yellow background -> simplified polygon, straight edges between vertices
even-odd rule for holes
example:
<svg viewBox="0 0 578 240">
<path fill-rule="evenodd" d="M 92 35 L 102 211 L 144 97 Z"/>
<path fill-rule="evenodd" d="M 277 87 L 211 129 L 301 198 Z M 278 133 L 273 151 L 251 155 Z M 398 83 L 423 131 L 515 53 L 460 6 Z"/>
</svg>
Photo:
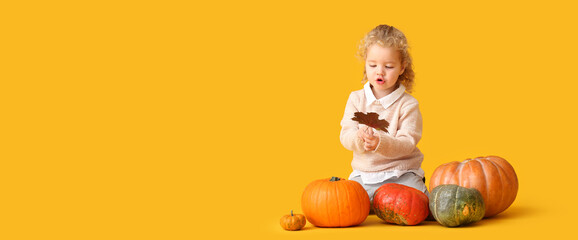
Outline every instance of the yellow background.
<svg viewBox="0 0 578 240">
<path fill-rule="evenodd" d="M 0 4 L 1 43 L 0 48 L 0 102 L 2 118 L 0 154 L 0 239 L 178 239 L 260 237 L 268 239 L 308 239 L 421 238 L 502 239 L 528 237 L 558 237 L 574 233 L 577 158 L 575 153 L 577 85 L 576 64 L 576 6 L 564 1 L 364 1 L 353 4 L 336 1 L 226 1 L 222 2 L 174 1 L 20 1 Z M 449 229 L 430 221 L 412 228 L 384 224 L 373 214 L 358 228 L 320 229 L 308 224 L 302 232 L 285 232 L 277 221 L 292 209 L 300 213 L 300 195 L 307 184 L 313 180 L 334 176 L 349 176 L 351 155 L 339 142 L 340 121 L 349 92 L 361 89 L 362 63 L 354 57 L 358 41 L 377 24 L 390 24 L 404 31 L 410 42 L 416 73 L 415 97 L 419 100 L 424 122 L 423 138 L 418 146 L 426 156 L 423 165 L 427 177 L 442 163 L 487 155 L 501 155 L 515 167 L 520 184 L 517 200 L 506 212 L 468 227 Z"/>
</svg>

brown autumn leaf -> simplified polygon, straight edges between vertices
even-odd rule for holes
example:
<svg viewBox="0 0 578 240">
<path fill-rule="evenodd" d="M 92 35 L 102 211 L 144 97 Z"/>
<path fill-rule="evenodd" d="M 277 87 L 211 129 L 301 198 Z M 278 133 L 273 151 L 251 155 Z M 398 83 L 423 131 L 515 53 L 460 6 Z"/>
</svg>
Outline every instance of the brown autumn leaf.
<svg viewBox="0 0 578 240">
<path fill-rule="evenodd" d="M 355 112 L 353 118 L 351 119 L 358 122 L 358 123 L 366 125 L 375 129 L 381 130 L 386 132 L 387 133 L 388 133 L 387 128 L 389 126 L 389 122 L 385 120 L 381 120 L 379 119 L 379 115 L 375 112 L 369 112 L 366 114 L 362 112 Z"/>
</svg>

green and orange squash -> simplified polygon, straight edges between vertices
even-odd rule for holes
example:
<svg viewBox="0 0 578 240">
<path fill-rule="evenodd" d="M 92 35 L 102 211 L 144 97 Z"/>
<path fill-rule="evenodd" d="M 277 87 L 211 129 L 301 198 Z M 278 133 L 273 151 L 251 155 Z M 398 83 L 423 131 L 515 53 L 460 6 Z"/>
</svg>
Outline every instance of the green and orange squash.
<svg viewBox="0 0 578 240">
<path fill-rule="evenodd" d="M 484 217 L 485 211 L 485 205 L 481 193 L 474 188 L 467 188 L 451 184 L 446 185 L 439 185 L 432 190 L 429 200 L 429 207 L 434 218 L 442 225 L 448 227 L 456 227 L 480 221 Z"/>
<path fill-rule="evenodd" d="M 383 185 L 375 191 L 373 199 L 372 207 L 378 217 L 387 222 L 402 225 L 417 225 L 426 219 L 429 213 L 428 198 L 426 194 L 414 188 L 395 183 L 388 183 Z"/>
</svg>

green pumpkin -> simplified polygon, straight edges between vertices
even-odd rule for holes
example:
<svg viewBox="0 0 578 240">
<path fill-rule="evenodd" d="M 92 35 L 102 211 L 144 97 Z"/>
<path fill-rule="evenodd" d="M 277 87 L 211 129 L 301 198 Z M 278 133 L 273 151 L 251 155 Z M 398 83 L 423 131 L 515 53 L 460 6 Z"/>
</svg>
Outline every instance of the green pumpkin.
<svg viewBox="0 0 578 240">
<path fill-rule="evenodd" d="M 484 217 L 485 211 L 485 205 L 481 193 L 477 190 L 473 188 L 467 188 L 456 185 L 439 185 L 433 189 L 430 195 L 429 202 L 429 207 L 434 218 L 442 225 L 448 227 L 456 227 L 480 221 Z"/>
</svg>

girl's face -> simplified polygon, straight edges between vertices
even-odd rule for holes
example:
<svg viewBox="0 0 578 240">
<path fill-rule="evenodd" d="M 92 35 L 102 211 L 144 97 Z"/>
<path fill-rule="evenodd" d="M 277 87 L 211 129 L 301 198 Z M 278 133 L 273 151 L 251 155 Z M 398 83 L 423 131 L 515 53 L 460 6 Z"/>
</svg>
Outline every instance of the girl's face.
<svg viewBox="0 0 578 240">
<path fill-rule="evenodd" d="M 377 98 L 382 97 L 394 91 L 398 77 L 404 72 L 405 68 L 401 61 L 401 56 L 399 52 L 393 48 L 387 47 L 383 47 L 378 44 L 374 44 L 368 47 L 365 67 L 368 80 L 373 87 L 373 91 Z"/>
</svg>

